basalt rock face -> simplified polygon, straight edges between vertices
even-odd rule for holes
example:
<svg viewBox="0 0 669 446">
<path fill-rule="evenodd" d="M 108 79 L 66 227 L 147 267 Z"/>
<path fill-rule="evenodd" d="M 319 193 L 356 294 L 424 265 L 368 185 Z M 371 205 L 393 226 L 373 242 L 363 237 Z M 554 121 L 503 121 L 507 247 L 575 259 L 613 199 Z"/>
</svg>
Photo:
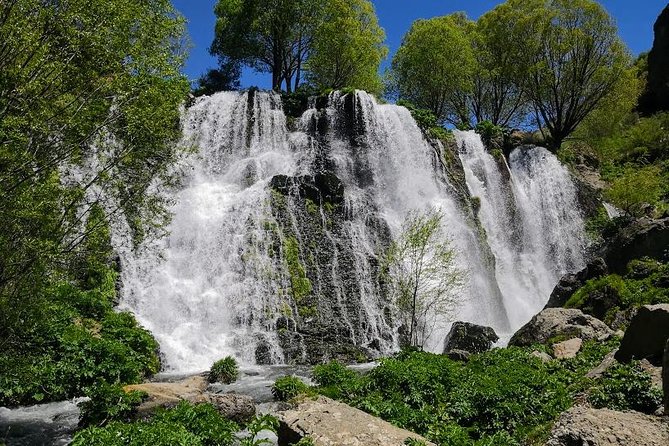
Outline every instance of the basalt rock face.
<svg viewBox="0 0 669 446">
<path fill-rule="evenodd" d="M 669 110 L 669 5 L 662 12 L 658 18 L 654 26 L 655 37 L 653 46 L 648 56 L 648 70 L 647 87 L 646 91 L 640 100 L 639 109 L 646 114 L 652 114 L 661 111 Z"/>
<path fill-rule="evenodd" d="M 619 350 L 616 355 L 617 361 L 626 362 L 635 359 L 639 360 L 643 359 L 647 359 L 657 364 L 661 364 L 666 343 L 669 338 L 669 304 L 663 304 L 659 305 L 647 305 L 640 308 L 636 315 L 632 320 L 629 327 L 625 333 Z"/>
<path fill-rule="evenodd" d="M 564 306 L 571 296 L 589 280 L 601 277 L 608 274 L 608 267 L 602 258 L 596 258 L 587 265 L 584 269 L 577 273 L 563 276 L 558 284 L 553 291 L 545 308 L 559 308 Z"/>
<path fill-rule="evenodd" d="M 669 218 L 655 219 L 641 218 L 618 232 L 603 248 L 600 254 L 604 259 L 611 273 L 625 274 L 628 263 L 632 260 L 647 257 L 662 261 L 669 261 Z"/>
</svg>

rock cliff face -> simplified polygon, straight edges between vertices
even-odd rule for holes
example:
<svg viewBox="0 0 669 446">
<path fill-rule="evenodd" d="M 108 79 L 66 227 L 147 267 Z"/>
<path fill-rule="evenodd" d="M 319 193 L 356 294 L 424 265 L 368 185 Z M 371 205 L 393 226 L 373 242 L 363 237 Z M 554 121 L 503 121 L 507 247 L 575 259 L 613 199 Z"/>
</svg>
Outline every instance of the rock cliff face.
<svg viewBox="0 0 669 446">
<path fill-rule="evenodd" d="M 655 37 L 653 46 L 648 56 L 648 69 L 647 90 L 640 100 L 640 108 L 644 113 L 651 114 L 656 112 L 669 110 L 669 6 L 667 6 L 660 15 L 657 20 L 654 27 Z"/>
</svg>

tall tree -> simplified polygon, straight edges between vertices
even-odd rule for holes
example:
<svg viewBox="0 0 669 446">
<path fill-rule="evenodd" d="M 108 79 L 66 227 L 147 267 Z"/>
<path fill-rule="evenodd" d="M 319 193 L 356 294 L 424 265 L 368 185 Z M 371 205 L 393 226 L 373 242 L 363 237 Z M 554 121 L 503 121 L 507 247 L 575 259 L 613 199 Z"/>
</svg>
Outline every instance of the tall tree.
<svg viewBox="0 0 669 446">
<path fill-rule="evenodd" d="M 182 75 L 184 22 L 176 13 L 169 0 L 73 0 L 53 2 L 38 0 L 10 0 L 0 3 L 0 191 L 0 218 L 3 222 L 0 235 L 0 299 L 31 296 L 66 268 L 78 246 L 85 242 L 89 233 L 84 224 L 93 209 L 104 208 L 107 217 L 123 212 L 138 238 L 165 218 L 163 202 L 151 189 L 158 178 L 167 179 L 168 170 L 179 154 L 176 143 L 180 138 L 180 106 L 188 90 L 188 83 Z"/>
<path fill-rule="evenodd" d="M 469 124 L 469 112 L 466 99 L 471 94 L 473 86 L 472 80 L 475 67 L 475 61 L 471 43 L 464 28 L 462 15 L 456 15 L 416 21 L 403 39 L 402 44 L 393 59 L 390 77 L 390 90 L 396 97 L 409 101 L 418 107 L 430 110 L 442 122 L 450 122 L 454 124 Z"/>
<path fill-rule="evenodd" d="M 367 0 L 330 0 L 325 3 L 324 9 L 314 36 L 312 52 L 307 62 L 308 78 L 316 87 L 337 89 L 351 87 L 379 93 L 383 87 L 378 73 L 380 64 L 387 54 L 387 49 L 384 45 L 385 33 L 379 25 L 372 3 Z"/>
<path fill-rule="evenodd" d="M 413 212 L 408 215 L 399 236 L 386 253 L 382 267 L 382 273 L 387 280 L 392 297 L 399 312 L 398 317 L 406 330 L 408 343 L 415 347 L 423 347 L 437 325 L 451 316 L 458 299 L 457 293 L 463 281 L 463 273 L 456 267 L 455 251 L 442 231 L 442 215 L 436 211 L 430 211 L 423 213 Z"/>
<path fill-rule="evenodd" d="M 321 3 L 314 0 L 218 0 L 215 9 L 216 20 L 215 37 L 210 49 L 211 54 L 223 59 L 248 65 L 261 72 L 270 72 L 272 76 L 272 88 L 279 91 L 285 83 L 286 90 L 290 91 L 293 87 L 292 79 L 297 74 L 296 87 L 300 84 L 301 67 L 309 52 L 317 19 L 320 15 Z"/>
<path fill-rule="evenodd" d="M 527 99 L 518 80 L 520 74 L 518 61 L 525 57 L 523 42 L 516 40 L 517 34 L 513 29 L 516 24 L 516 19 L 508 16 L 512 11 L 508 8 L 497 8 L 481 16 L 470 32 L 476 60 L 476 72 L 471 102 L 472 114 L 476 122 L 489 121 L 498 126 L 508 126 L 516 124 L 523 120 L 526 114 Z"/>
<path fill-rule="evenodd" d="M 515 18 L 510 29 L 515 40 L 524 46 L 524 56 L 519 60 L 522 76 L 519 80 L 530 100 L 539 126 L 547 131 L 549 148 L 557 150 L 565 140 L 612 89 L 618 80 L 620 72 L 628 68 L 631 62 L 628 52 L 618 36 L 614 22 L 601 5 L 591 0 L 510 0 L 497 8 L 506 16 Z"/>
</svg>

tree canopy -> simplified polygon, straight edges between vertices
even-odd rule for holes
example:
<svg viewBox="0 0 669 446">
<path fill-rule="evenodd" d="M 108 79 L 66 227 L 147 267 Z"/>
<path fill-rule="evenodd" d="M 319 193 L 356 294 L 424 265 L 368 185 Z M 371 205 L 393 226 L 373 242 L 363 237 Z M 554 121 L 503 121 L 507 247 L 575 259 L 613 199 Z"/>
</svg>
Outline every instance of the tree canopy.
<svg viewBox="0 0 669 446">
<path fill-rule="evenodd" d="M 165 217 L 159 198 L 150 192 L 151 183 L 166 173 L 178 154 L 175 142 L 180 138 L 179 107 L 188 90 L 188 83 L 182 75 L 184 22 L 168 0 L 141 1 L 137 0 L 43 2 L 39 0 L 10 0 L 0 4 L 0 188 L 0 217 L 3 223 L 0 233 L 0 296 L 33 294 L 45 283 L 55 278 L 88 235 L 81 229 L 91 210 L 105 197 L 104 209 L 108 215 L 124 213 L 138 238 Z"/>
<path fill-rule="evenodd" d="M 309 71 L 308 78 L 319 87 L 330 88 L 351 87 L 379 91 L 378 68 L 387 51 L 383 45 L 385 34 L 378 24 L 372 3 L 368 0 L 343 1 L 339 0 L 318 1 L 314 0 L 219 0 L 215 7 L 216 21 L 215 38 L 210 49 L 211 54 L 217 56 L 222 67 L 238 63 L 272 75 L 272 89 L 277 90 L 284 89 L 289 92 L 298 89 L 304 78 L 305 68 Z"/>
</svg>

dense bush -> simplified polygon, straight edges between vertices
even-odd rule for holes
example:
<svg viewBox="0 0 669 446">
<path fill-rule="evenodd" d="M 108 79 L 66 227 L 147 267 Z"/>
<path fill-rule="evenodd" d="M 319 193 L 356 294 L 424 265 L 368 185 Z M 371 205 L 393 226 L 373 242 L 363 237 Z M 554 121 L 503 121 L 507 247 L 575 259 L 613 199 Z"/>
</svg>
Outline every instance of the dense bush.
<svg viewBox="0 0 669 446">
<path fill-rule="evenodd" d="M 658 387 L 653 386 L 651 377 L 636 363 L 630 364 L 617 364 L 606 371 L 602 379 L 593 386 L 590 390 L 588 398 L 592 405 L 597 408 L 606 408 L 623 411 L 632 410 L 650 414 L 654 414 L 662 405 L 662 390 Z"/>
<path fill-rule="evenodd" d="M 39 299 L 38 304 L 26 305 L 21 312 L 24 323 L 21 327 L 13 321 L 3 321 L 7 317 L 12 317 L 13 311 L 3 312 L 0 307 L 0 322 L 7 322 L 6 328 L 9 332 L 0 355 L 0 405 L 17 405 L 60 400 L 82 395 L 85 390 L 101 381 L 110 384 L 140 382 L 144 377 L 159 371 L 158 345 L 149 332 L 141 328 L 131 314 L 115 312 L 112 307 L 115 295 L 114 282 L 115 272 L 108 270 L 106 280 L 95 289 L 85 290 L 66 282 L 60 283 L 48 290 L 45 297 Z"/>
<path fill-rule="evenodd" d="M 216 362 L 211 366 L 208 376 L 209 383 L 220 382 L 226 384 L 231 384 L 238 378 L 239 370 L 236 360 L 232 356 L 228 356 Z"/>
<path fill-rule="evenodd" d="M 292 399 L 301 394 L 310 392 L 309 386 L 296 376 L 285 376 L 277 379 L 272 387 L 271 391 L 273 396 L 276 401 L 287 401 Z"/>
<path fill-rule="evenodd" d="M 222 418 L 214 407 L 208 404 L 193 405 L 186 402 L 182 402 L 173 409 L 158 411 L 155 417 L 148 421 L 140 421 L 129 423 L 113 422 L 104 427 L 91 427 L 77 433 L 72 443 L 73 446 L 105 446 L 138 445 L 165 446 L 226 446 L 234 444 L 235 434 L 240 428 L 233 422 Z"/>
<path fill-rule="evenodd" d="M 144 392 L 134 391 L 126 393 L 120 385 L 112 385 L 102 382 L 90 389 L 86 396 L 91 399 L 80 404 L 81 413 L 79 423 L 82 426 L 103 426 L 114 421 L 128 421 L 146 395 Z"/>
<path fill-rule="evenodd" d="M 577 358 L 546 363 L 531 355 L 532 349 L 500 349 L 474 356 L 466 364 L 453 361 L 444 356 L 417 351 L 405 351 L 392 358 L 382 360 L 380 365 L 365 375 L 354 373 L 337 363 L 318 366 L 314 371 L 314 379 L 319 385 L 318 392 L 349 403 L 367 412 L 422 435 L 438 444 L 457 445 L 495 445 L 504 446 L 541 443 L 549 432 L 551 424 L 559 414 L 572 405 L 574 395 L 584 391 L 592 384 L 583 376 L 599 363 L 620 341 L 614 339 L 606 342 L 586 342 Z"/>
</svg>

